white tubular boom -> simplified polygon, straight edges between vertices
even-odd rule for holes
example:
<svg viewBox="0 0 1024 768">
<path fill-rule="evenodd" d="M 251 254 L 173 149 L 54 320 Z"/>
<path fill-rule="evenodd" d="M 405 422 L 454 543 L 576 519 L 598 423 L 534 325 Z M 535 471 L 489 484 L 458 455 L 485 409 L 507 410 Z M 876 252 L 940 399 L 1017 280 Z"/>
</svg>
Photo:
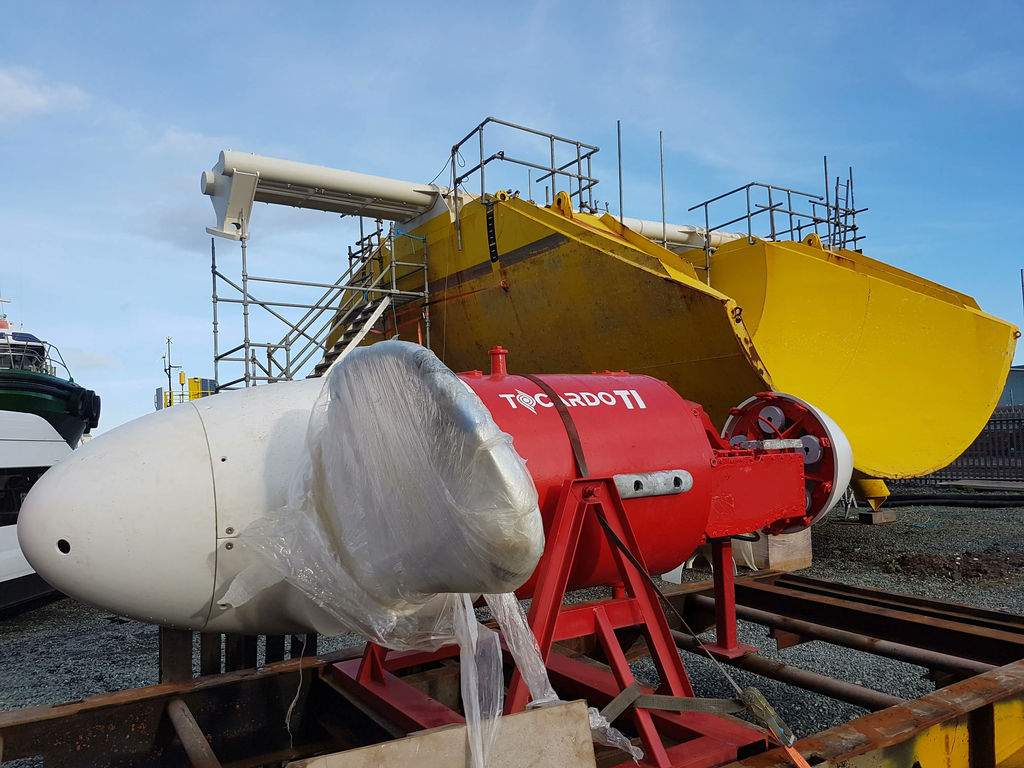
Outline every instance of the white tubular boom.
<svg viewBox="0 0 1024 768">
<path fill-rule="evenodd" d="M 665 226 L 665 234 L 669 250 L 680 251 L 704 248 L 704 228 L 692 225 L 684 225 L 669 223 Z M 662 242 L 663 226 L 661 221 L 646 220 L 627 217 L 623 217 L 622 221 L 625 226 L 637 233 L 655 242 Z M 710 232 L 711 247 L 716 248 L 725 243 L 746 236 L 745 234 L 732 233 L 716 230 Z"/>
<path fill-rule="evenodd" d="M 204 171 L 201 177 L 201 192 L 211 197 L 217 217 L 217 225 L 206 229 L 211 234 L 236 240 L 247 236 L 251 208 L 254 201 L 397 221 L 409 220 L 429 209 L 444 190 L 434 185 L 427 185 L 234 151 L 223 150 L 213 170 Z"/>
<path fill-rule="evenodd" d="M 441 196 L 450 191 L 446 188 L 228 150 L 223 150 L 213 170 L 203 171 L 201 178 L 201 192 L 211 197 L 217 218 L 217 226 L 206 228 L 210 234 L 237 240 L 248 235 L 248 227 L 253 201 L 395 221 L 407 221 L 428 211 Z M 673 251 L 685 251 L 704 247 L 704 229 L 698 226 L 671 224 L 665 226 L 667 245 Z M 663 226 L 661 222 L 627 217 L 622 220 L 627 227 L 656 243 L 662 240 Z M 715 230 L 711 232 L 711 247 L 716 247 L 745 235 Z"/>
</svg>

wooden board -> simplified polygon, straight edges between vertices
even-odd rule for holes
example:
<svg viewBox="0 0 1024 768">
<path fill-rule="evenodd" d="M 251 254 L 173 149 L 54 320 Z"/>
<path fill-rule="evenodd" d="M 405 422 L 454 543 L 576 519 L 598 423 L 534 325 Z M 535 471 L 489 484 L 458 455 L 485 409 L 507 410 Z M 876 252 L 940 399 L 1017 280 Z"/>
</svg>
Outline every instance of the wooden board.
<svg viewBox="0 0 1024 768">
<path fill-rule="evenodd" d="M 553 765 L 562 768 L 595 768 L 595 756 L 591 740 L 587 707 L 585 701 L 574 701 L 502 717 L 497 738 L 488 764 L 489 768 L 546 768 Z M 419 768 L 449 768 L 469 764 L 465 725 L 453 725 L 416 734 L 380 744 L 289 763 L 289 768 L 379 768 L 383 766 L 415 766 Z"/>
<path fill-rule="evenodd" d="M 752 544 L 752 555 L 756 567 L 761 570 L 792 571 L 808 567 L 812 564 L 811 528 L 807 528 L 799 532 L 774 536 L 762 535 L 760 539 Z"/>
</svg>

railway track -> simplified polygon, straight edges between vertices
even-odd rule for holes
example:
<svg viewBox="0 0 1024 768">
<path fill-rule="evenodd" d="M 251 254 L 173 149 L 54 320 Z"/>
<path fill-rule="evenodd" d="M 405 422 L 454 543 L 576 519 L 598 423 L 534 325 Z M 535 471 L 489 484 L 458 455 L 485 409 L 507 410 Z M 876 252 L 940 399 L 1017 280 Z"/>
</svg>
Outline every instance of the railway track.
<svg viewBox="0 0 1024 768">
<path fill-rule="evenodd" d="M 1024 618 L 995 611 L 790 575 L 759 573 L 736 579 L 737 608 L 740 618 L 769 626 L 781 645 L 818 640 L 912 661 L 932 670 L 936 683 L 951 684 L 914 702 L 901 702 L 803 740 L 802 751 L 836 763 L 869 752 L 885 753 L 948 722 L 963 723 L 979 756 L 1015 748 L 1014 734 L 999 728 L 1007 713 L 1024 706 Z M 253 669 L 162 682 L 158 685 L 95 696 L 78 702 L 0 713 L 0 762 L 42 754 L 47 766 L 76 767 L 94 765 L 182 766 L 190 764 L 181 740 L 201 733 L 223 766 L 257 766 L 387 739 L 390 731 L 368 717 L 330 685 L 332 665 L 359 656 L 357 648 L 318 658 L 296 657 Z M 671 589 L 666 596 L 697 631 L 714 623 L 709 609 L 712 584 L 702 582 Z M 403 678 L 421 689 L 458 691 L 451 664 L 443 664 Z M 777 758 L 769 753 L 747 759 L 751 766 L 770 766 Z M 291 732 L 284 726 L 285 714 L 295 698 Z M 195 727 L 181 727 L 184 712 L 191 713 Z M 192 652 L 191 643 L 179 643 L 177 652 Z M 842 685 L 827 694 L 842 698 Z"/>
<path fill-rule="evenodd" d="M 871 638 L 940 653 L 949 656 L 997 666 L 1024 658 L 1024 617 L 988 609 L 819 580 L 797 575 L 767 573 L 736 579 L 736 598 L 738 606 Z M 712 595 L 711 589 L 702 589 L 695 594 Z M 764 624 L 747 612 L 747 619 Z M 706 612 L 707 602 L 699 601 Z"/>
</svg>

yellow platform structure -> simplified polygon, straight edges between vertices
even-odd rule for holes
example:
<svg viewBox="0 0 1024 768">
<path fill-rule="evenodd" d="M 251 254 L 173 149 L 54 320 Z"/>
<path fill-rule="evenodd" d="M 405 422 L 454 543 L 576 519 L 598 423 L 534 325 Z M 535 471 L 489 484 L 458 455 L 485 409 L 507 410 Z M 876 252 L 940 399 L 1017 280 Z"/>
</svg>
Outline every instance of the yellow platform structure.
<svg viewBox="0 0 1024 768">
<path fill-rule="evenodd" d="M 396 238 L 393 257 L 398 263 L 426 244 L 429 297 L 393 313 L 392 328 L 405 328 L 428 309 L 432 349 L 456 371 L 482 367 L 490 347 L 500 344 L 510 349 L 515 370 L 546 373 L 623 369 L 664 379 L 685 397 L 702 404 L 720 427 L 731 408 L 759 390 L 785 391 L 811 402 L 833 417 L 850 439 L 862 494 L 877 501 L 884 495 L 884 484 L 871 479 L 921 476 L 943 467 L 959 455 L 978 435 L 999 399 L 1019 334 L 1013 325 L 982 312 L 972 298 L 849 250 L 825 250 L 814 235 L 801 242 L 774 242 L 744 237 L 716 248 L 705 271 L 704 250 L 693 251 L 694 263 L 621 225 L 614 216 L 575 212 L 565 192 L 547 208 L 506 194 L 466 202 L 455 215 L 446 208 L 402 225 L 411 238 Z M 328 340 L 328 348 L 346 329 L 339 323 Z"/>
<path fill-rule="evenodd" d="M 1014 353 L 1017 328 L 980 310 L 973 298 L 848 250 L 828 251 L 812 236 L 805 242 L 734 241 L 719 248 L 711 258 L 711 283 L 743 306 L 743 322 L 777 390 L 792 392 L 822 408 L 840 424 L 850 439 L 858 470 L 869 477 L 900 478 L 925 475 L 949 464 L 976 438 L 997 404 Z"/>
</svg>

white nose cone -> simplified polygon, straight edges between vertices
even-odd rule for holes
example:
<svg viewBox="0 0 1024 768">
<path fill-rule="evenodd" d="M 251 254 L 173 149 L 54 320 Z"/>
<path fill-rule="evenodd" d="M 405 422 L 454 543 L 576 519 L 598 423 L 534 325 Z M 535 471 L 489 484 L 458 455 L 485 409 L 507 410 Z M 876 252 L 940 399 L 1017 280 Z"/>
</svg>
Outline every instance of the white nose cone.
<svg viewBox="0 0 1024 768">
<path fill-rule="evenodd" d="M 176 627 L 202 626 L 209 616 L 216 570 L 216 512 L 210 454 L 201 419 L 191 404 L 171 408 L 137 420 L 94 439 L 49 469 L 30 491 L 19 514 L 18 537 L 25 556 L 38 573 L 56 589 L 82 600 L 141 620 Z"/>
</svg>

